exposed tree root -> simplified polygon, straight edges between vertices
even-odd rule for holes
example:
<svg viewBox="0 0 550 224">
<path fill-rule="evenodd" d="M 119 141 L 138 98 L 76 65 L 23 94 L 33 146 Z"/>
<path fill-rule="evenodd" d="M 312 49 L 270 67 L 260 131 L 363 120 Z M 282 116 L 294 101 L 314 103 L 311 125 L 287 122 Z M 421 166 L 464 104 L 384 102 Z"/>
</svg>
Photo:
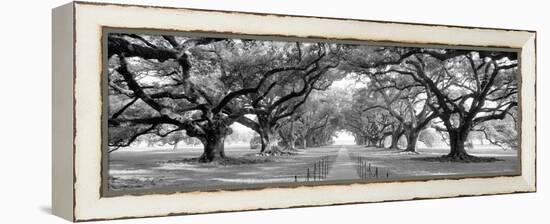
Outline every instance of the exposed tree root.
<svg viewBox="0 0 550 224">
<path fill-rule="evenodd" d="M 411 158 L 411 160 L 417 160 L 433 162 L 450 162 L 471 163 L 487 163 L 491 162 L 502 161 L 502 160 L 492 157 L 480 157 L 464 154 L 466 155 L 454 156 L 446 155 L 438 157 L 429 157 L 415 158 Z"/>
<path fill-rule="evenodd" d="M 279 150 L 269 150 L 271 151 L 266 151 L 259 153 L 258 153 L 254 155 L 261 156 L 288 156 L 295 155 L 298 153 L 293 151 Z"/>
<path fill-rule="evenodd" d="M 242 157 L 230 157 L 218 158 L 208 163 L 201 162 L 200 158 L 187 158 L 175 160 L 170 160 L 159 163 L 165 163 L 188 164 L 198 164 L 206 166 L 214 165 L 212 166 L 221 165 L 223 166 L 238 165 L 259 164 L 260 163 L 272 162 L 273 160 L 269 158 L 265 157 L 255 157 L 246 156 Z"/>
<path fill-rule="evenodd" d="M 419 155 L 420 153 L 415 151 L 405 150 L 401 150 L 397 151 L 393 152 L 393 153 L 405 155 Z"/>
</svg>

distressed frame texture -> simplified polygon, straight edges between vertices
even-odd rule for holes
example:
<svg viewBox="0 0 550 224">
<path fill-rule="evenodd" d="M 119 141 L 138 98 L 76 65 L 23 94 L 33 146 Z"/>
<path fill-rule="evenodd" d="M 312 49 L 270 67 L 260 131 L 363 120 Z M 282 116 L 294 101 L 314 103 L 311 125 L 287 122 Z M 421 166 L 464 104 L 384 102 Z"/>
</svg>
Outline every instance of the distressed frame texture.
<svg viewBox="0 0 550 224">
<path fill-rule="evenodd" d="M 74 2 L 53 10 L 53 99 L 53 210 L 55 214 L 73 221 L 143 217 L 298 207 L 373 202 L 528 192 L 536 192 L 536 112 L 535 87 L 536 75 L 535 54 L 536 32 L 530 31 L 399 23 L 343 19 L 233 12 Z M 223 34 L 323 39 L 345 41 L 364 41 L 416 45 L 443 45 L 452 47 L 511 49 L 520 53 L 520 140 L 520 174 L 494 177 L 449 178 L 367 183 L 351 183 L 310 186 L 268 187 L 257 189 L 181 192 L 107 196 L 102 193 L 102 158 L 102 114 L 104 106 L 102 101 L 103 47 L 102 36 L 105 28 L 116 28 L 150 30 L 161 30 L 165 32 L 206 32 Z"/>
</svg>

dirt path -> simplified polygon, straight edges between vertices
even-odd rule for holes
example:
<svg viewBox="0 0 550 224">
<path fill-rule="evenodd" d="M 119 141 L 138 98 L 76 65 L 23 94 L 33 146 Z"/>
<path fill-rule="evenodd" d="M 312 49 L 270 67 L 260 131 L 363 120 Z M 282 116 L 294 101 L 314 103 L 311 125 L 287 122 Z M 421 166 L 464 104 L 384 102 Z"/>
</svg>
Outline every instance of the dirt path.
<svg viewBox="0 0 550 224">
<path fill-rule="evenodd" d="M 350 180 L 359 179 L 359 175 L 358 177 L 355 167 L 354 168 L 355 164 L 351 159 L 348 153 L 347 149 L 342 147 L 339 151 L 336 159 L 331 169 L 330 169 L 327 177 L 326 180 Z"/>
</svg>

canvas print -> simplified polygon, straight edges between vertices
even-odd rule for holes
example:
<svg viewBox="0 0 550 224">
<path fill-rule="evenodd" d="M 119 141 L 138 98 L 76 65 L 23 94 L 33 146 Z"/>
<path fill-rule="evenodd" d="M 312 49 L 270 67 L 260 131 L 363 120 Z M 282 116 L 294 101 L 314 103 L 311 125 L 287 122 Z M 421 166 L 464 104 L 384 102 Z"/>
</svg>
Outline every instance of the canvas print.
<svg viewBox="0 0 550 224">
<path fill-rule="evenodd" d="M 518 55 L 517 50 L 438 46 L 410 46 L 348 41 L 232 36 L 190 33 L 135 32 L 124 30 L 104 33 L 104 137 L 104 175 L 107 190 L 113 192 L 154 191 L 166 189 L 203 190 L 262 186 L 309 185 L 349 182 L 366 182 L 463 177 L 519 175 L 519 127 L 521 122 L 518 105 Z"/>
</svg>

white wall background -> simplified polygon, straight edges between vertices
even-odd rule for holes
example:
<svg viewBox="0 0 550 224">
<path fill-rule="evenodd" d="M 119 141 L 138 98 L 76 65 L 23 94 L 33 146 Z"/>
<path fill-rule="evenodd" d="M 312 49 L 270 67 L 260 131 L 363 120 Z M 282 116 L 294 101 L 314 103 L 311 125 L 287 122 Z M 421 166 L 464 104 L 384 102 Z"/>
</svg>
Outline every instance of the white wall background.
<svg viewBox="0 0 550 224">
<path fill-rule="evenodd" d="M 325 207 L 229 213 L 172 217 L 110 221 L 110 223 L 293 223 L 340 223 L 344 222 L 361 223 L 488 223 L 539 223 L 548 218 L 548 206 L 550 202 L 550 154 L 548 150 L 549 142 L 545 141 L 549 128 L 549 118 L 545 116 L 550 110 L 545 98 L 550 92 L 549 84 L 550 44 L 549 7 L 542 1 L 529 0 L 515 1 L 485 1 L 467 0 L 445 1 L 403 1 L 381 0 L 368 2 L 347 0 L 317 1 L 281 0 L 264 1 L 226 0 L 180 1 L 126 0 L 119 3 L 148 4 L 183 7 L 335 17 L 457 25 L 525 29 L 538 31 L 538 147 L 538 193 L 383 203 Z M 2 32 L 0 36 L 0 143 L 0 193 L 0 223 L 63 223 L 63 220 L 50 214 L 51 102 L 51 8 L 64 4 L 66 0 L 34 1 L 4 1 L 0 9 Z"/>
</svg>

